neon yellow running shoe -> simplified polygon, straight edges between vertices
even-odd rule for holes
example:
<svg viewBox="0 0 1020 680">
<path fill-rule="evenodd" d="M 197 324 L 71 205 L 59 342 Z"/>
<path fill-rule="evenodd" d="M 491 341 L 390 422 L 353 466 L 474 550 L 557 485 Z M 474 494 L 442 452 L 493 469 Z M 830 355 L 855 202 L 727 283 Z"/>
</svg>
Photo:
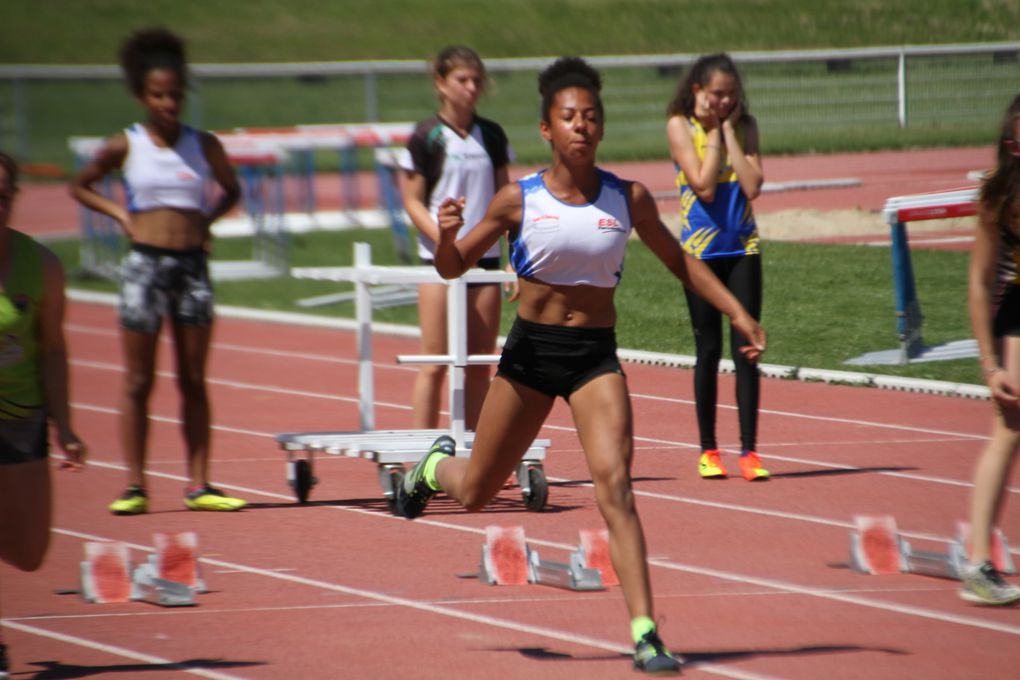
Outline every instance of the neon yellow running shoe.
<svg viewBox="0 0 1020 680">
<path fill-rule="evenodd" d="M 633 665 L 635 670 L 653 675 L 679 675 L 682 667 L 682 660 L 675 657 L 669 652 L 655 630 L 651 630 L 642 637 L 635 647 L 633 658 Z"/>
<path fill-rule="evenodd" d="M 702 478 L 711 479 L 719 479 L 727 477 L 727 472 L 720 459 L 720 453 L 718 449 L 713 449 L 703 452 L 699 459 L 699 473 Z"/>
<path fill-rule="evenodd" d="M 185 506 L 191 510 L 227 512 L 240 510 L 247 505 L 247 501 L 227 496 L 224 492 L 207 484 L 188 493 L 184 499 Z"/>
<path fill-rule="evenodd" d="M 110 512 L 116 515 L 134 515 L 147 513 L 148 507 L 148 500 L 144 488 L 137 486 L 129 486 L 124 493 L 108 506 Z"/>
</svg>

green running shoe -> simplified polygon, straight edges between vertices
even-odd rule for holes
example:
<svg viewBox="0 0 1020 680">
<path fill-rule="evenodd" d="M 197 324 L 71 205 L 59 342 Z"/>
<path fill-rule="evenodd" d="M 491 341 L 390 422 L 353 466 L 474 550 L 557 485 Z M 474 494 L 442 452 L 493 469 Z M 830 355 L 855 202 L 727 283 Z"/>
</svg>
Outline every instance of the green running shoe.
<svg viewBox="0 0 1020 680">
<path fill-rule="evenodd" d="M 993 605 L 1011 605 L 1020 601 L 1020 587 L 1012 585 L 1005 581 L 990 561 L 976 566 L 968 565 L 963 570 L 963 586 L 959 591 L 960 597 L 966 601 L 978 604 Z"/>
<path fill-rule="evenodd" d="M 229 497 L 222 491 L 207 484 L 202 487 L 188 493 L 183 500 L 188 510 L 213 511 L 227 512 L 240 510 L 247 505 L 247 501 L 237 498 Z"/>
<path fill-rule="evenodd" d="M 455 442 L 451 437 L 444 435 L 436 439 L 429 451 L 404 477 L 403 482 L 398 488 L 397 507 L 399 514 L 408 519 L 413 519 L 422 515 L 428 503 L 439 492 L 430 487 L 425 479 L 424 472 L 426 464 L 433 456 L 442 456 L 447 457 L 455 455 Z"/>
<path fill-rule="evenodd" d="M 129 486 L 122 495 L 109 505 L 110 512 L 116 515 L 134 515 L 147 513 L 148 508 L 148 501 L 146 492 L 143 487 L 135 486 Z"/>
<path fill-rule="evenodd" d="M 654 675 L 675 675 L 680 673 L 682 664 L 680 660 L 671 655 L 659 637 L 656 630 L 651 630 L 642 637 L 635 647 L 633 658 L 634 670 Z"/>
</svg>

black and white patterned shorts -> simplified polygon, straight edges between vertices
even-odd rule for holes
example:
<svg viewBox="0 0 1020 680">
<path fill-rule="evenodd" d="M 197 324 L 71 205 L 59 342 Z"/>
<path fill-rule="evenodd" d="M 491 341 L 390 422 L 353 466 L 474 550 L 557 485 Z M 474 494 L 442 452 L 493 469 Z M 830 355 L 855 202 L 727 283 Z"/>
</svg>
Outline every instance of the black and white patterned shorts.
<svg viewBox="0 0 1020 680">
<path fill-rule="evenodd" d="M 119 306 L 119 323 L 128 330 L 149 333 L 158 332 L 164 317 L 168 315 L 175 325 L 209 326 L 213 318 L 213 292 L 208 271 L 208 254 L 202 249 L 183 251 L 170 250 L 142 244 L 133 244 L 121 264 L 121 290 Z"/>
</svg>

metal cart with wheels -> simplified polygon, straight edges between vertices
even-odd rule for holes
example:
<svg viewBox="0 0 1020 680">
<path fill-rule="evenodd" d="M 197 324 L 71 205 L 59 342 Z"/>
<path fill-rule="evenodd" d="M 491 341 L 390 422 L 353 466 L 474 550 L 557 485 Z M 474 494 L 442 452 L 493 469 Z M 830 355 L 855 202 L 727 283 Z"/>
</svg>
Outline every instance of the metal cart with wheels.
<svg viewBox="0 0 1020 680">
<path fill-rule="evenodd" d="M 287 456 L 287 480 L 298 502 L 306 503 L 316 482 L 315 455 L 338 455 L 369 459 L 376 463 L 383 494 L 392 509 L 395 503 L 397 485 L 402 482 L 406 463 L 416 463 L 440 435 L 449 435 L 456 441 L 458 456 L 470 456 L 475 433 L 464 429 L 464 372 L 467 365 L 497 362 L 497 355 L 468 355 L 466 332 L 466 292 L 468 283 L 498 283 L 514 280 L 515 274 L 496 271 L 472 270 L 454 280 L 444 280 L 430 267 L 388 267 L 372 265 L 369 244 L 356 243 L 354 267 L 295 268 L 290 271 L 294 277 L 354 283 L 358 336 L 360 430 L 348 432 L 299 432 L 278 434 L 275 439 Z M 372 363 L 372 302 L 370 286 L 386 284 L 415 284 L 420 283 L 444 283 L 448 285 L 448 353 L 444 355 L 400 355 L 397 362 L 445 364 L 449 366 L 450 429 L 376 430 L 374 426 L 374 379 Z M 548 485 L 542 465 L 550 440 L 537 439 L 528 448 L 516 470 L 516 477 L 527 509 L 536 512 L 545 509 L 548 497 Z"/>
</svg>

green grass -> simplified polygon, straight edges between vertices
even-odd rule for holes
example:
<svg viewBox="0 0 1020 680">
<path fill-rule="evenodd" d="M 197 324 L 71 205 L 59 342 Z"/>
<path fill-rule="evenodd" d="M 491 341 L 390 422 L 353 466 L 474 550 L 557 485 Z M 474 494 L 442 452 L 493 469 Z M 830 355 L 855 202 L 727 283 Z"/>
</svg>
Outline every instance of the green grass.
<svg viewBox="0 0 1020 680">
<path fill-rule="evenodd" d="M 265 0 L 212 0 L 202 3 L 118 0 L 48 3 L 8 0 L 0 4 L 0 63 L 114 63 L 117 43 L 132 29 L 155 23 L 166 24 L 188 38 L 192 62 L 270 62 L 399 59 L 427 60 L 444 44 L 459 42 L 476 46 L 485 58 L 578 54 L 695 54 L 723 49 L 732 52 L 1016 40 L 1020 4 L 1009 0 L 826 0 L 739 0 L 724 4 L 669 0 L 635 0 L 622 7 L 607 0 L 393 0 L 386 2 L 308 0 L 291 4 Z M 907 63 L 908 127 L 898 127 L 894 60 L 858 60 L 848 63 L 747 64 L 743 67 L 749 98 L 761 125 L 763 152 L 772 154 L 989 143 L 1005 101 L 1020 81 L 1020 65 L 1015 54 L 944 58 L 913 58 Z M 26 161 L 72 167 L 66 139 L 73 135 L 108 135 L 138 118 L 140 112 L 119 81 L 26 81 L 19 88 L 0 83 L 0 147 L 8 147 Z M 210 79 L 196 83 L 187 117 L 193 124 L 210 129 L 367 120 L 365 85 L 360 76 L 290 79 Z M 605 101 L 610 124 L 600 154 L 607 161 L 659 158 L 666 156 L 663 113 L 679 75 L 672 69 L 605 68 Z M 538 136 L 534 72 L 495 73 L 492 90 L 479 109 L 505 126 L 522 163 L 545 161 L 548 151 Z M 431 84 L 423 73 L 378 76 L 378 120 L 393 122 L 419 120 L 436 107 Z M 20 122 L 12 115 L 17 99 L 25 106 Z M 322 157 L 321 166 L 336 166 L 334 158 Z"/>
<path fill-rule="evenodd" d="M 206 0 L 200 3 L 171 0 L 89 0 L 85 2 L 6 0 L 0 6 L 0 63 L 112 63 L 119 40 L 133 28 L 162 23 L 188 37 L 193 62 L 258 62 L 428 58 L 447 43 L 476 45 L 488 57 L 508 57 L 574 53 L 587 54 L 695 53 L 720 50 L 763 50 L 1016 40 L 1020 6 L 1012 0 L 732 0 L 724 4 L 689 0 L 471 0 L 307 0 L 285 3 L 274 0 Z"/>
<path fill-rule="evenodd" d="M 977 365 L 973 359 L 877 368 L 845 366 L 844 360 L 872 351 L 897 347 L 890 254 L 886 248 L 769 242 L 764 247 L 765 300 L 762 321 L 769 333 L 768 364 L 859 371 L 967 383 L 978 383 Z M 628 248 L 623 281 L 617 292 L 619 346 L 666 353 L 694 354 L 694 345 L 681 286 L 643 245 L 633 241 Z M 928 345 L 971 337 L 966 308 L 966 252 L 914 250 L 913 262 L 921 308 L 925 315 L 924 338 Z M 346 303 L 310 310 L 300 309 L 295 300 L 350 289 L 349 285 L 287 278 L 263 281 L 219 282 L 216 287 L 218 304 L 311 313 L 326 316 L 354 318 L 354 304 Z M 391 235 L 385 230 L 361 230 L 348 232 L 317 232 L 293 236 L 291 261 L 294 266 L 350 266 L 354 241 L 371 243 L 374 262 L 397 263 Z M 112 283 L 83 279 L 77 272 L 77 242 L 65 241 L 52 244 L 70 272 L 70 286 L 114 292 Z M 216 244 L 215 259 L 248 259 L 252 248 L 249 239 L 219 239 Z M 382 322 L 417 325 L 416 308 L 410 306 L 377 310 L 374 317 Z M 508 331 L 515 310 L 512 305 L 504 305 L 502 332 Z"/>
</svg>

